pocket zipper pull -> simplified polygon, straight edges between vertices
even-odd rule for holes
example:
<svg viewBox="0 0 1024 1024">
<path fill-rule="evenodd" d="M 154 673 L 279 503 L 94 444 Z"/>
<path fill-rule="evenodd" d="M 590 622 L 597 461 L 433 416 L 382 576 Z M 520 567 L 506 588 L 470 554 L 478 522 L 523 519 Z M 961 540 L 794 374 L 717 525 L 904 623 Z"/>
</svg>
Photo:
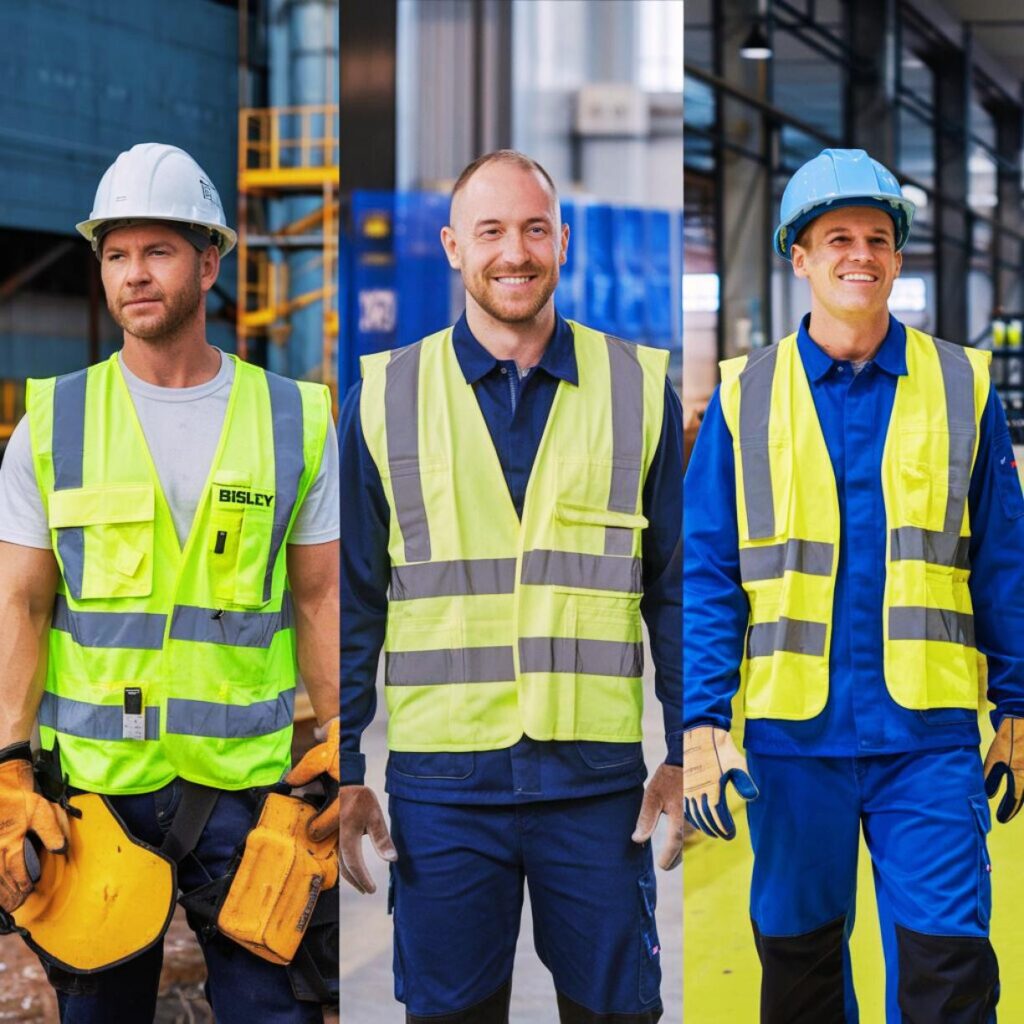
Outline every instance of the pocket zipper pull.
<svg viewBox="0 0 1024 1024">
<path fill-rule="evenodd" d="M 227 535 L 227 531 L 218 531 L 217 533 L 214 551 L 215 554 L 222 554 L 225 552 Z"/>
</svg>

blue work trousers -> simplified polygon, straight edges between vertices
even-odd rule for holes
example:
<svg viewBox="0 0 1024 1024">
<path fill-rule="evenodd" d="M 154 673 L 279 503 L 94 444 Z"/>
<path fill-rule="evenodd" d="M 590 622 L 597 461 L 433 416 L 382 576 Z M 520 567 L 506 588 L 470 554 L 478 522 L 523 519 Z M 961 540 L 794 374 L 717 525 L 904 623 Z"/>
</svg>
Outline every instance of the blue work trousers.
<svg viewBox="0 0 1024 1024">
<path fill-rule="evenodd" d="M 535 946 L 560 995 L 592 1013 L 650 1014 L 653 1021 L 660 1010 L 660 951 L 654 919 L 655 883 L 650 842 L 640 845 L 631 840 L 643 794 L 642 786 L 589 798 L 508 805 L 443 805 L 390 797 L 392 835 L 400 857 L 392 868 L 391 903 L 395 917 L 395 995 L 415 1017 L 458 1013 L 482 1003 L 511 981 L 525 882 L 529 887 Z"/>
<path fill-rule="evenodd" d="M 218 1024 L 321 1024 L 323 1017 L 320 1005 L 296 1000 L 284 967 L 265 961 L 217 932 L 210 938 L 198 935 L 208 973 L 205 992 Z M 153 1024 L 163 955 L 162 942 L 155 947 L 124 964 L 93 975 L 71 977 L 68 992 L 58 990 L 61 1024 Z M 194 851 L 178 867 L 178 887 L 186 893 L 225 874 L 254 821 L 255 813 L 265 788 L 221 793 Z M 159 848 L 181 800 L 182 785 L 176 781 L 150 794 L 110 797 L 111 804 L 133 835 Z"/>
<path fill-rule="evenodd" d="M 854 927 L 859 836 L 862 828 L 872 862 L 886 967 L 886 1020 L 891 1024 L 994 1022 L 999 973 L 988 938 L 991 903 L 991 867 L 985 842 L 991 823 L 977 747 L 960 747 L 874 757 L 840 758 L 772 756 L 748 752 L 749 770 L 761 793 L 747 808 L 754 858 L 750 913 L 762 962 L 762 1020 L 855 1024 L 859 1019 L 850 969 L 848 939 Z M 806 1017 L 794 1005 L 806 1000 Z"/>
</svg>

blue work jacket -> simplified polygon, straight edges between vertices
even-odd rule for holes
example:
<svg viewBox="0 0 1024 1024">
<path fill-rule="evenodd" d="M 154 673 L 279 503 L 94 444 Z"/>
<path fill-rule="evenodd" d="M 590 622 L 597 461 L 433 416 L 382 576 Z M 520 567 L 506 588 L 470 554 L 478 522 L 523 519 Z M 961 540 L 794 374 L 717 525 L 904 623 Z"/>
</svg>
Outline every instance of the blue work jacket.
<svg viewBox="0 0 1024 1024">
<path fill-rule="evenodd" d="M 866 756 L 979 743 L 976 712 L 963 709 L 909 710 L 893 702 L 883 677 L 883 596 L 886 568 L 885 517 L 881 481 L 882 454 L 898 378 L 907 373 L 904 325 L 890 316 L 888 332 L 875 356 L 857 372 L 850 362 L 834 360 L 810 338 L 808 315 L 799 328 L 797 343 L 836 478 L 840 515 L 840 545 L 833 611 L 829 697 L 822 713 L 804 722 L 753 718 L 745 723 L 745 746 L 760 753 L 817 756 Z M 750 606 L 740 583 L 733 444 L 716 391 L 707 409 L 686 474 L 684 530 L 685 728 L 707 723 L 729 728 Z M 995 705 L 994 724 L 1005 714 L 1024 715 L 1024 501 L 1004 412 L 992 389 L 980 425 L 978 453 L 969 490 L 971 589 L 977 646 L 988 656 L 989 698 Z"/>
<path fill-rule="evenodd" d="M 388 546 L 390 513 L 378 471 L 363 437 L 359 413 L 361 384 L 355 384 L 346 397 L 339 417 L 341 532 L 341 783 L 363 783 L 365 767 L 359 739 L 376 711 L 375 677 L 385 632 L 390 564 Z M 400 797 L 436 802 L 512 803 L 586 796 L 617 791 L 640 783 L 647 776 L 640 745 L 590 742 L 539 742 L 525 737 L 508 749 L 462 753 L 390 752 L 386 791 Z M 643 533 L 643 596 L 640 610 L 648 627 L 655 670 L 655 692 L 663 707 L 668 763 L 681 765 L 682 705 L 681 653 L 682 575 L 680 528 L 682 509 L 682 417 L 680 400 L 666 380 L 664 421 L 660 441 L 642 494 L 643 513 L 650 523 Z M 474 337 L 463 314 L 453 330 L 453 347 L 466 381 L 473 386 L 517 512 L 520 517 L 530 473 L 559 382 L 579 383 L 572 330 L 560 315 L 540 363 L 521 378 L 514 361 L 498 361 Z"/>
</svg>

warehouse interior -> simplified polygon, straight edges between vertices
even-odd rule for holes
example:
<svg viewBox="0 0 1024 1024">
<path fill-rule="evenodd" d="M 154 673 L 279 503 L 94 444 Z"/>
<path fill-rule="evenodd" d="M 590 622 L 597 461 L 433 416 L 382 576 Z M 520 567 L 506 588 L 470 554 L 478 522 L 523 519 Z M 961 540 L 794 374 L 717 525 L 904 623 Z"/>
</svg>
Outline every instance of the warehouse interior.
<svg viewBox="0 0 1024 1024">
<path fill-rule="evenodd" d="M 193 155 L 217 187 L 230 225 L 238 226 L 240 246 L 224 262 L 206 308 L 209 343 L 287 375 L 337 384 L 338 0 L 142 0 L 131 5 L 75 0 L 44 0 L 0 7 L 0 250 L 0 456 L 24 408 L 25 379 L 71 372 L 98 361 L 121 347 L 121 335 L 105 307 L 97 259 L 74 225 L 88 217 L 99 178 L 120 152 L 147 140 L 177 145 Z M 179 910 L 169 932 L 158 1014 L 159 1021 L 212 1021 L 202 990 L 205 969 L 198 945 Z M 0 936 L 0 1018 L 21 1021 L 56 1021 L 56 1000 L 37 960 L 17 935 Z M 315 719 L 305 694 L 296 701 L 296 747 L 310 746 Z"/>
<path fill-rule="evenodd" d="M 717 361 L 770 344 L 794 330 L 809 306 L 809 292 L 770 246 L 784 184 L 801 165 L 825 147 L 863 148 L 892 170 L 918 210 L 889 309 L 903 322 L 954 342 L 993 350 L 993 374 L 1018 452 L 1024 440 L 1021 331 L 1024 302 L 1024 222 L 1022 216 L 1024 133 L 1024 13 L 1012 0 L 688 0 L 685 27 L 684 401 L 691 440 L 719 378 Z M 691 835 L 685 859 L 686 1011 L 699 1020 L 756 1019 L 759 971 L 746 904 L 752 860 L 741 806 L 737 807 L 740 840 L 726 844 Z M 882 969 L 868 858 L 861 850 L 860 909 L 852 946 L 862 1020 L 882 1020 Z M 1022 948 L 1009 915 L 1024 893 L 1007 869 L 1015 857 L 1013 833 L 998 825 L 990 837 L 994 893 L 993 941 L 1002 964 L 1011 964 Z M 1024 1016 L 1022 995 L 1006 986 L 999 1009 L 1008 1020 Z M 983 715 L 983 749 L 993 733 Z"/>
<path fill-rule="evenodd" d="M 477 156 L 498 148 L 519 148 L 543 164 L 559 188 L 563 219 L 570 227 L 569 257 L 555 298 L 558 311 L 602 331 L 669 349 L 673 381 L 681 380 L 683 2 L 676 0 L 389 0 L 341 6 L 341 130 L 344 141 L 341 206 L 340 389 L 357 378 L 359 356 L 415 341 L 455 321 L 462 312 L 461 279 L 448 268 L 438 236 L 448 216 L 448 194 L 461 169 Z M 376 897 L 343 890 L 342 979 L 342 1018 L 387 1023 L 405 1020 L 393 997 L 392 926 L 385 909 L 386 867 L 366 846 L 367 859 L 379 888 Z M 657 873 L 665 1020 L 681 1019 L 681 894 L 678 874 Z M 524 915 L 515 968 L 511 1020 L 526 1022 L 552 1020 L 554 994 L 550 976 L 535 954 L 528 916 Z M 364 736 L 368 786 L 383 790 L 385 720 L 382 696 L 375 721 Z M 664 759 L 659 707 L 649 677 L 645 682 L 648 767 Z"/>
</svg>

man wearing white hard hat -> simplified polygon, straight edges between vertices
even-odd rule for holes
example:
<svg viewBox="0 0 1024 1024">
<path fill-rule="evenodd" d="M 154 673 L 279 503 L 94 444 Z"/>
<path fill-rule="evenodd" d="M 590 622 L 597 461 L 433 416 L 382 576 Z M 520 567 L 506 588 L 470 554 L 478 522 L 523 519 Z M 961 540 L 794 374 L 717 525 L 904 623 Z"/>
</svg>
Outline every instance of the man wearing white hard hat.
<svg viewBox="0 0 1024 1024">
<path fill-rule="evenodd" d="M 919 1024 L 994 1021 L 999 992 L 998 966 L 990 940 L 989 798 L 1008 780 L 996 817 L 1008 822 L 1024 802 L 1024 752 L 1016 734 L 1024 714 L 1024 502 L 1004 413 L 989 378 L 989 354 L 931 336 L 897 321 L 886 307 L 915 212 L 892 173 L 861 150 L 826 150 L 796 171 L 783 196 L 774 248 L 810 286 L 810 314 L 780 343 L 722 363 L 722 383 L 710 402 L 685 480 L 684 756 L 687 817 L 708 836 L 732 839 L 737 831 L 725 799 L 729 781 L 746 801 L 754 858 L 750 913 L 762 967 L 761 1020 L 770 1024 L 834 1024 L 859 1020 L 847 946 L 854 922 L 859 837 L 862 831 L 872 860 L 886 966 L 886 1021 Z M 986 686 L 996 733 L 983 768 L 979 752 L 978 701 Z M 747 762 L 730 739 L 731 706 L 742 680 Z"/>
<path fill-rule="evenodd" d="M 211 179 L 187 153 L 173 146 L 144 142 L 121 154 L 100 180 L 91 217 L 77 226 L 99 258 L 108 309 L 123 331 L 124 347 L 107 361 L 62 377 L 28 382 L 26 418 L 15 429 L 0 474 L 0 661 L 4 666 L 0 720 L 0 921 L 36 948 L 56 989 L 63 1024 L 140 1024 L 154 1020 L 165 920 L 126 939 L 116 914 L 160 899 L 131 887 L 139 869 L 117 872 L 122 846 L 137 846 L 146 870 L 177 887 L 207 962 L 207 996 L 218 1022 L 320 1022 L 332 975 L 287 968 L 304 933 L 312 919 L 320 945 L 331 924 L 316 895 L 337 883 L 337 563 L 337 456 L 327 388 L 280 378 L 222 352 L 206 342 L 205 299 L 236 240 Z M 298 668 L 326 738 L 291 772 L 292 722 Z M 303 891 L 265 884 L 261 870 L 284 844 Z M 316 810 L 287 792 L 322 775 L 327 798 Z M 111 831 L 128 837 L 94 862 L 96 848 Z M 108 873 L 86 901 L 73 879 L 99 876 Z M 36 723 L 42 747 L 33 775 L 30 736 Z M 80 921 L 79 906 L 88 906 L 97 919 Z M 105 811 L 93 811 L 91 794 L 100 794 Z"/>
</svg>

